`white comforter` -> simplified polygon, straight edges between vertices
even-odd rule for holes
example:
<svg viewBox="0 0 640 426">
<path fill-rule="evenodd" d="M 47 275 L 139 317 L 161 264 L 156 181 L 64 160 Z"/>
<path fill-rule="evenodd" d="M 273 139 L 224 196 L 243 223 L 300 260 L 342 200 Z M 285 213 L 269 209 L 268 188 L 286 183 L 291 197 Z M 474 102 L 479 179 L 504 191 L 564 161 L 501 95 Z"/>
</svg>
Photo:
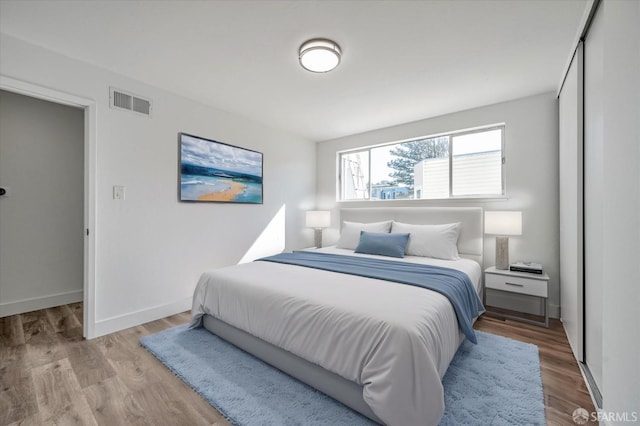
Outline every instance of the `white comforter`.
<svg viewBox="0 0 640 426">
<path fill-rule="evenodd" d="M 290 265 L 267 262 L 251 262 L 202 274 L 194 294 L 192 314 L 195 324 L 206 313 L 363 386 L 363 397 L 374 413 L 388 425 L 437 425 L 444 412 L 444 399 L 441 379 L 464 337 L 459 330 L 455 313 L 446 297 L 427 289 L 379 280 Z M 405 261 L 433 264 L 464 270 L 476 285 L 480 280 L 480 266 L 472 260 L 446 261 L 424 258 L 405 257 Z M 354 255 L 352 251 L 328 248 L 321 251 Z"/>
</svg>

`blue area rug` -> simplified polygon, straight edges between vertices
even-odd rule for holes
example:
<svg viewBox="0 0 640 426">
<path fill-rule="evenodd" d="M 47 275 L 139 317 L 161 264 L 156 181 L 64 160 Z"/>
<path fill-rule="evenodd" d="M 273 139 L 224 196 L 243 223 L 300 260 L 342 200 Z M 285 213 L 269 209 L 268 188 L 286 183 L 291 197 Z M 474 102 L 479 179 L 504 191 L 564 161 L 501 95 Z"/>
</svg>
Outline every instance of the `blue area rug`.
<svg viewBox="0 0 640 426">
<path fill-rule="evenodd" d="M 338 425 L 351 426 L 375 424 L 342 404 L 270 366 L 203 329 L 188 330 L 184 324 L 141 339 L 141 344 L 228 419 L 234 424 L 243 426 L 290 425 Z M 537 346 L 482 332 L 476 331 L 479 343 L 475 345 L 465 341 L 458 350 L 443 380 L 445 392 L 445 413 L 440 426 L 467 425 L 545 425 L 545 420 L 538 350 Z"/>
</svg>

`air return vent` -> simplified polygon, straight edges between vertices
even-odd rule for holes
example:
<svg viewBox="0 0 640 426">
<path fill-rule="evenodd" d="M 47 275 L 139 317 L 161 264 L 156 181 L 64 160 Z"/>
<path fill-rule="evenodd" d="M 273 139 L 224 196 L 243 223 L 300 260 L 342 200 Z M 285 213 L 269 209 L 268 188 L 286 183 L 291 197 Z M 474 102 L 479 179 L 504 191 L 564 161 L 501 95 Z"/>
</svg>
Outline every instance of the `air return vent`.
<svg viewBox="0 0 640 426">
<path fill-rule="evenodd" d="M 123 109 L 148 116 L 151 114 L 151 101 L 115 88 L 110 88 L 110 107 L 118 109 Z"/>
</svg>

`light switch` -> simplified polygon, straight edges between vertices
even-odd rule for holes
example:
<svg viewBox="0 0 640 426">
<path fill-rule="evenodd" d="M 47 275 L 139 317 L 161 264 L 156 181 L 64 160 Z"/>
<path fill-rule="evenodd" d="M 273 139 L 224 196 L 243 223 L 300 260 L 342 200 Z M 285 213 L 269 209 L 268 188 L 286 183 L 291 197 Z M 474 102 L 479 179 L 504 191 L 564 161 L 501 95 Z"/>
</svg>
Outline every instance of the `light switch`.
<svg viewBox="0 0 640 426">
<path fill-rule="evenodd" d="M 125 198 L 125 186 L 117 185 L 113 187 L 113 199 L 116 200 L 124 200 Z"/>
</svg>

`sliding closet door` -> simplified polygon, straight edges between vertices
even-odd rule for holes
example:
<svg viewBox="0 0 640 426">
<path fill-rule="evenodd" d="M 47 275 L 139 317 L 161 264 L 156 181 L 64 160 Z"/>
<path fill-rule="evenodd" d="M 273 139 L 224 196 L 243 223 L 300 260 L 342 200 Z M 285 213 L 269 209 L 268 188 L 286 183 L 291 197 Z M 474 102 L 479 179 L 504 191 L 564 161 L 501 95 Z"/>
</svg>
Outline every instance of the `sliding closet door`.
<svg viewBox="0 0 640 426">
<path fill-rule="evenodd" d="M 585 295 L 585 362 L 598 388 L 602 389 L 603 340 L 602 336 L 604 271 L 603 260 L 604 255 L 603 244 L 604 228 L 603 203 L 605 191 L 604 184 L 603 158 L 606 147 L 603 135 L 604 109 L 604 43 L 603 12 L 601 9 L 595 16 L 584 44 L 584 175 L 584 195 Z"/>
<path fill-rule="evenodd" d="M 583 63 L 583 45 L 580 43 L 567 74 L 559 96 L 559 114 L 560 214 L 560 268 L 561 290 L 561 316 L 572 350 L 579 361 L 584 361 L 583 340 L 583 222 Z"/>
</svg>

